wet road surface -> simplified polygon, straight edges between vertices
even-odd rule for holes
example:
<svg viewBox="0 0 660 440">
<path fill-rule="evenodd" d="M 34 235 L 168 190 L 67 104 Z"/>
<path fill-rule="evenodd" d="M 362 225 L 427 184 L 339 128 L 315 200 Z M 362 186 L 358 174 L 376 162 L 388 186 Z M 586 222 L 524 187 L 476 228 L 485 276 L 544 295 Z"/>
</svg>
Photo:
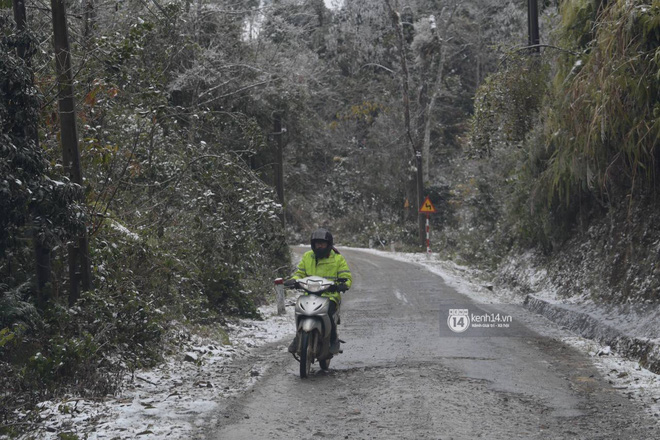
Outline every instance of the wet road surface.
<svg viewBox="0 0 660 440">
<path fill-rule="evenodd" d="M 264 437 L 282 439 L 471 439 L 475 438 L 494 439 L 527 438 L 540 439 L 584 438 L 595 439 L 659 439 L 656 421 L 603 380 L 587 356 L 564 345 L 542 330 L 551 323 L 516 306 L 477 306 L 444 283 L 442 278 L 417 265 L 404 263 L 357 251 L 343 251 L 354 275 L 354 288 L 343 296 L 339 337 L 348 342 L 342 346 L 344 353 L 332 359 L 329 372 L 324 372 L 314 363 L 311 378 L 301 380 L 298 375 L 298 364 L 286 350 L 289 340 L 259 348 L 235 370 L 235 375 L 248 374 L 258 365 L 263 373 L 256 384 L 243 395 L 221 403 L 217 418 L 197 437 L 212 439 L 254 439 Z M 469 334 L 447 332 L 446 309 L 458 304 L 479 311 L 487 309 L 511 316 L 516 325 L 515 331 L 500 333 L 495 329 Z"/>
</svg>

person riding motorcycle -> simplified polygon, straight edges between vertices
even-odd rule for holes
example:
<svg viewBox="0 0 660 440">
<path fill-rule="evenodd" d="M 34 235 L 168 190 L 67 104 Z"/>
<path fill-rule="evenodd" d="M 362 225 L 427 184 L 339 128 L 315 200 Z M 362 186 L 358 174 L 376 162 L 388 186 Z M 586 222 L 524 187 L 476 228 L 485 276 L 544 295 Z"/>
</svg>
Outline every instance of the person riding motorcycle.
<svg viewBox="0 0 660 440">
<path fill-rule="evenodd" d="M 332 323 L 330 353 L 339 353 L 339 343 L 336 324 L 333 318 L 338 306 L 341 302 L 341 293 L 346 291 L 352 286 L 352 276 L 348 265 L 345 259 L 333 246 L 333 236 L 327 229 L 319 228 L 312 233 L 310 241 L 312 250 L 306 252 L 299 263 L 296 271 L 285 284 L 290 286 L 295 284 L 295 280 L 311 276 L 320 276 L 330 280 L 345 279 L 346 281 L 337 284 L 332 291 L 323 293 L 322 297 L 328 297 L 331 301 L 329 311 L 330 319 Z M 287 350 L 295 354 L 298 344 L 298 338 L 297 334 Z"/>
</svg>

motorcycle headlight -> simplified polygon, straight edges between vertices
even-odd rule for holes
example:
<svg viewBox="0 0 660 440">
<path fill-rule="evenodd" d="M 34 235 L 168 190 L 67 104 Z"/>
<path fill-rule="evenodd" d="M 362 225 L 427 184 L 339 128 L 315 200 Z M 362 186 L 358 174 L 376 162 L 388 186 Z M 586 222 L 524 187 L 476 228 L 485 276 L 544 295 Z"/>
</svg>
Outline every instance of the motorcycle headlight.
<svg viewBox="0 0 660 440">
<path fill-rule="evenodd" d="M 318 281 L 311 281 L 307 283 L 307 285 L 306 289 L 310 292 L 319 292 L 323 287 L 322 282 Z"/>
</svg>

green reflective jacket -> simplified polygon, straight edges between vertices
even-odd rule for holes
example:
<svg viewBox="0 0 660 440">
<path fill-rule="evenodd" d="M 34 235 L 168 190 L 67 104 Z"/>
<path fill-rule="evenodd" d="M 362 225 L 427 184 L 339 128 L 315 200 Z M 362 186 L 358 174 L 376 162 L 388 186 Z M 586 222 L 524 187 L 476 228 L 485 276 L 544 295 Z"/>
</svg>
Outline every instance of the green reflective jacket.
<svg viewBox="0 0 660 440">
<path fill-rule="evenodd" d="M 341 255 L 332 250 L 327 258 L 321 259 L 317 261 L 314 252 L 310 250 L 304 254 L 292 279 L 299 279 L 310 276 L 320 276 L 330 280 L 335 280 L 339 278 L 347 278 L 346 284 L 350 289 L 352 282 L 352 276 L 345 258 Z M 339 304 L 341 300 L 341 294 L 338 292 L 326 292 L 321 295 L 327 297 Z"/>
</svg>

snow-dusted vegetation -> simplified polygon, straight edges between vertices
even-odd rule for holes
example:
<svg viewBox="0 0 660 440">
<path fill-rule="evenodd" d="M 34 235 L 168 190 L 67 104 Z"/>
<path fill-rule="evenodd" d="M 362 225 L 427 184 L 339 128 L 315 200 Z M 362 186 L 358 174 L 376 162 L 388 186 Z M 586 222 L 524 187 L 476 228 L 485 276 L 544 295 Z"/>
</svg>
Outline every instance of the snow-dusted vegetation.
<svg viewBox="0 0 660 440">
<path fill-rule="evenodd" d="M 527 47 L 527 12 L 521 2 L 410 0 L 235 0 L 134 2 L 52 1 L 51 7 L 31 0 L 0 3 L 0 369 L 0 434 L 17 435 L 32 428 L 32 420 L 14 421 L 42 403 L 65 395 L 87 400 L 118 393 L 134 371 L 163 364 L 181 331 L 195 333 L 211 326 L 227 329 L 232 319 L 259 319 L 258 308 L 271 296 L 272 279 L 292 271 L 287 243 L 306 243 L 312 228 L 328 226 L 342 244 L 391 250 L 420 251 L 425 237 L 417 212 L 421 200 L 428 195 L 438 212 L 431 216 L 431 248 L 446 261 L 478 269 L 490 289 L 508 291 L 521 303 L 528 294 L 602 317 L 641 311 L 642 322 L 658 313 L 660 282 L 657 179 L 660 138 L 660 19 L 658 4 L 639 0 L 613 2 L 576 0 L 540 4 L 541 44 L 535 51 Z M 648 325 L 632 335 L 657 340 L 656 327 Z"/>
</svg>

